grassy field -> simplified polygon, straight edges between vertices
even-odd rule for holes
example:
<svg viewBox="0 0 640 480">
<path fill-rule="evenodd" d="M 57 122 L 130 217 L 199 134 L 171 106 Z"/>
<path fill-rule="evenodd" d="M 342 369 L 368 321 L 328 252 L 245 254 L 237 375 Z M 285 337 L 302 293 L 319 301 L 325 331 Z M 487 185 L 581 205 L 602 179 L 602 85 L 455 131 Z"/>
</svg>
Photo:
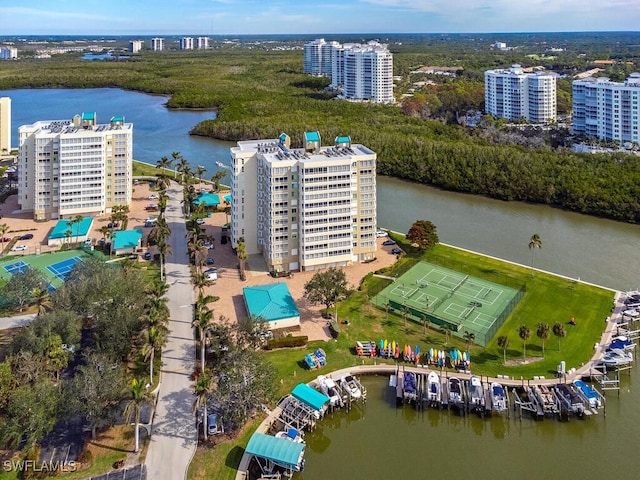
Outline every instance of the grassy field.
<svg viewBox="0 0 640 480">
<path fill-rule="evenodd" d="M 604 327 L 604 319 L 610 314 L 614 292 L 538 272 L 532 277 L 530 269 L 503 262 L 442 245 L 438 245 L 433 251 L 421 256 L 401 238 L 394 237 L 409 255 L 382 273 L 391 276 L 406 271 L 421 258 L 435 264 L 458 270 L 466 274 L 511 286 L 526 283 L 528 291 L 486 348 L 470 345 L 472 373 L 494 376 L 499 373 L 517 377 L 531 378 L 535 375 L 553 376 L 561 360 L 566 361 L 567 368 L 578 367 L 592 357 L 594 343 L 599 341 Z M 296 384 L 313 380 L 319 374 L 346 367 L 375 362 L 395 364 L 393 360 L 355 356 L 354 345 L 359 340 L 393 339 L 403 344 L 420 345 L 423 352 L 425 347 L 466 349 L 466 344 L 461 338 L 453 337 L 446 342 L 442 332 L 408 321 L 406 330 L 401 316 L 381 310 L 370 303 L 370 299 L 390 282 L 370 275 L 362 283 L 361 288 L 338 306 L 338 317 L 341 322 L 348 318 L 349 324 L 340 323 L 340 335 L 337 340 L 310 342 L 306 348 L 286 349 L 265 353 L 278 370 L 281 381 L 281 394 L 289 393 Z M 233 478 L 243 450 L 257 425 L 257 420 L 238 437 L 218 444 L 212 449 L 199 449 L 191 465 L 188 478 L 192 480 L 204 478 Z M 503 350 L 497 346 L 497 339 L 501 334 L 508 337 L 507 361 L 523 359 L 523 342 L 518 335 L 519 325 L 527 325 L 532 332 L 527 344 L 527 358 L 536 358 L 534 362 L 522 365 L 503 366 Z M 560 342 L 552 335 L 545 343 L 544 359 L 542 352 L 542 341 L 536 335 L 538 322 L 545 322 L 552 326 L 556 321 L 565 324 L 567 334 Z M 319 370 L 308 370 L 303 361 L 304 354 L 318 347 L 323 348 L 327 355 L 327 366 Z M 567 324 L 571 317 L 576 318 L 577 326 Z"/>
</svg>

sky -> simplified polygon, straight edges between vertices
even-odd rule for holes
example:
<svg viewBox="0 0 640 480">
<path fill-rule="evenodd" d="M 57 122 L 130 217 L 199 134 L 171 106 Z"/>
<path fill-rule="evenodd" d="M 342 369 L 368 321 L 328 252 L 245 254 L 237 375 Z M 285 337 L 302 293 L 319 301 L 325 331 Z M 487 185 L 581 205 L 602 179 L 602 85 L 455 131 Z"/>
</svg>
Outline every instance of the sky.
<svg viewBox="0 0 640 480">
<path fill-rule="evenodd" d="M 640 27 L 640 0 L 339 0 L 53 0 L 0 0 L 0 35 L 182 35 L 302 34 L 394 33 L 536 32 L 605 31 L 638 31 Z"/>
</svg>

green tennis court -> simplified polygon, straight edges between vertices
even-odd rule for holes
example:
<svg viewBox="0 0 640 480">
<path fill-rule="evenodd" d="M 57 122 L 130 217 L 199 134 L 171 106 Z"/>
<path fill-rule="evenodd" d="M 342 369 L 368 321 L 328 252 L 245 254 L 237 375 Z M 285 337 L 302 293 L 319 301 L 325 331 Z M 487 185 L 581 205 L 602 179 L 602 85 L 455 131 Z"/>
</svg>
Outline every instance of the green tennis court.
<svg viewBox="0 0 640 480">
<path fill-rule="evenodd" d="M 64 283 L 64 279 L 72 269 L 75 264 L 80 263 L 93 256 L 92 254 L 80 249 L 35 255 L 15 256 L 9 256 L 0 260 L 0 278 L 5 281 L 8 281 L 13 273 L 23 270 L 28 266 L 39 271 L 44 279 L 48 282 L 55 288 L 59 287 Z"/>
<path fill-rule="evenodd" d="M 437 325 L 448 326 L 454 334 L 461 337 L 467 331 L 475 335 L 475 342 L 481 345 L 487 344 L 524 294 L 524 287 L 519 290 L 423 261 L 419 263 L 380 292 L 374 299 L 374 303 L 382 308 L 389 308 L 401 312 L 405 309 L 411 317 L 421 322 L 426 319 Z"/>
</svg>

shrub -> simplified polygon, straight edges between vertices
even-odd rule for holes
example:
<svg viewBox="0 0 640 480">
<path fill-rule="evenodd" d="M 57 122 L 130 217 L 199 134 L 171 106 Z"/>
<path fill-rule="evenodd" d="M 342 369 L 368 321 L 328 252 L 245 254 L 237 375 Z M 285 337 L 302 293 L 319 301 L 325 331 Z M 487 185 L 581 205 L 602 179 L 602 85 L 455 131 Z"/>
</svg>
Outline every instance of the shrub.
<svg viewBox="0 0 640 480">
<path fill-rule="evenodd" d="M 267 341 L 265 348 L 266 350 L 270 350 L 278 348 L 290 348 L 304 346 L 308 343 L 308 336 L 287 336 L 280 338 L 275 338 Z"/>
</svg>

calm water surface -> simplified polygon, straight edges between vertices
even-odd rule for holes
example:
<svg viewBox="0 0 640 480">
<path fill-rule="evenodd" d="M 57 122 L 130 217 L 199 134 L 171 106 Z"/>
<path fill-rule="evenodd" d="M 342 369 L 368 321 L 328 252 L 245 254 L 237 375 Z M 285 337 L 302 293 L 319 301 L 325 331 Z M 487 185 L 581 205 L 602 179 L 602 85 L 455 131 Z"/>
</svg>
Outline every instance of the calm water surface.
<svg viewBox="0 0 640 480">
<path fill-rule="evenodd" d="M 640 390 L 637 367 L 628 375 L 623 375 L 620 397 L 610 393 L 607 398 L 607 414 L 581 421 L 575 420 L 565 423 L 501 417 L 482 419 L 471 416 L 466 418 L 435 410 L 417 412 L 410 407 L 396 408 L 386 377 L 363 378 L 369 392 L 369 401 L 365 407 L 334 414 L 323 420 L 318 429 L 307 435 L 307 468 L 300 477 L 306 480 L 323 479 L 441 478 L 448 477 L 471 479 L 517 478 L 524 479 L 639 479 L 640 458 L 637 430 L 640 426 Z M 562 211 L 549 207 L 505 202 L 454 193 L 383 177 L 378 179 L 378 217 L 380 225 L 405 233 L 415 219 L 429 219 L 437 225 L 441 241 L 528 265 L 531 259 L 527 245 L 532 233 L 539 233 L 544 247 L 536 252 L 535 265 L 540 268 L 618 289 L 640 287 L 638 271 L 640 264 L 639 227 Z M 188 136 L 188 132 L 198 121 L 216 117 L 213 112 L 168 111 L 164 106 L 165 98 L 112 89 L 32 90 L 0 91 L 0 96 L 12 96 L 14 146 L 17 142 L 17 126 L 39 120 L 65 119 L 84 111 L 97 112 L 99 121 L 107 121 L 113 115 L 123 115 L 134 124 L 134 158 L 154 165 L 160 157 L 177 150 L 193 165 L 205 165 L 209 177 L 217 171 L 216 162 L 228 163 L 230 143 Z"/>
</svg>

